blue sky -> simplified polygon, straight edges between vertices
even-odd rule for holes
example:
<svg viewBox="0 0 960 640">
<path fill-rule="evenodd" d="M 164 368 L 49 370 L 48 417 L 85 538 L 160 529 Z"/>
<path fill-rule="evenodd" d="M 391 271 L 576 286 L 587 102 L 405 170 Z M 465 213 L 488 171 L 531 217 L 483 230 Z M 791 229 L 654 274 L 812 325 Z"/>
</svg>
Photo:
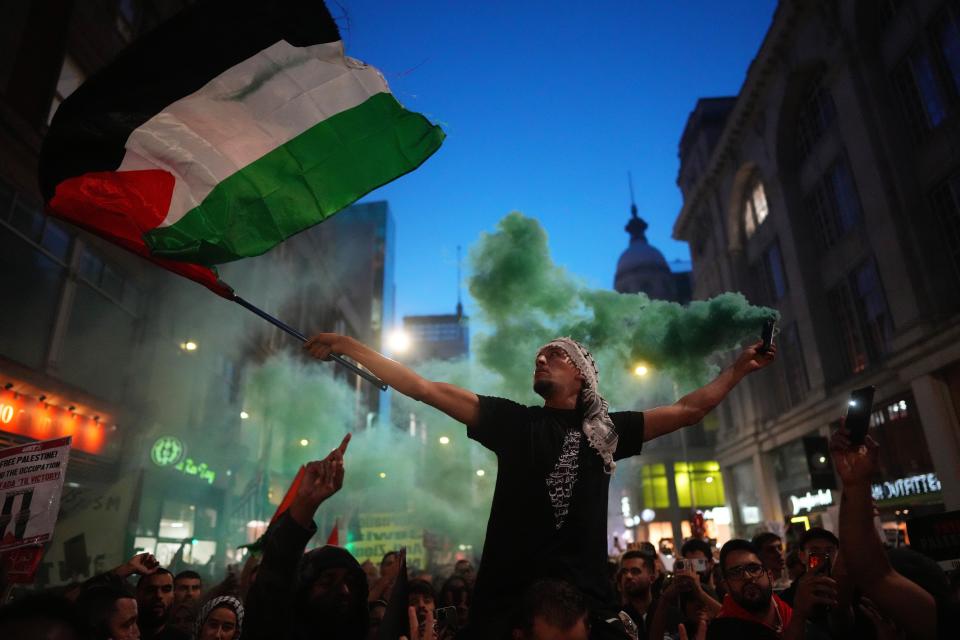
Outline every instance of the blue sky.
<svg viewBox="0 0 960 640">
<path fill-rule="evenodd" d="M 675 182 L 678 168 L 677 145 L 687 117 L 698 98 L 736 94 L 771 22 L 775 0 L 675 1 L 653 0 L 601 0 L 590 3 L 523 1 L 342 0 L 328 3 L 340 25 L 347 53 L 381 69 L 399 100 L 409 109 L 423 113 L 443 127 L 448 136 L 442 148 L 418 170 L 373 193 L 368 199 L 388 199 L 396 221 L 397 322 L 404 315 L 449 312 L 456 302 L 456 245 L 467 247 L 511 210 L 538 218 L 549 234 L 554 260 L 596 287 L 611 288 L 617 259 L 628 243 L 623 228 L 630 214 L 626 172 L 632 170 L 639 213 L 649 222 L 648 238 L 669 260 L 689 258 L 687 246 L 669 237 L 682 200 Z"/>
</svg>

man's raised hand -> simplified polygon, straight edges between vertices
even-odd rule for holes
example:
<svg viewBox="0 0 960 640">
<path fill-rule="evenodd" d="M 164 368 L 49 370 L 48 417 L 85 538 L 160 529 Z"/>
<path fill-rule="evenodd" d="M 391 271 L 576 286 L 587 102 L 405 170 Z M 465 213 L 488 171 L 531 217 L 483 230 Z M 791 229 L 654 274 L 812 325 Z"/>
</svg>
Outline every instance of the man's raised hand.
<svg viewBox="0 0 960 640">
<path fill-rule="evenodd" d="M 864 445 L 854 446 L 850 439 L 850 432 L 845 425 L 845 419 L 841 418 L 841 426 L 833 435 L 830 440 L 830 450 L 836 470 L 842 481 L 844 486 L 849 486 L 869 484 L 877 469 L 878 461 L 878 443 L 869 435 L 865 438 Z"/>
<path fill-rule="evenodd" d="M 144 552 L 135 555 L 126 562 L 115 569 L 114 573 L 121 577 L 126 577 L 132 575 L 150 575 L 157 571 L 160 566 L 159 562 L 150 552 Z"/>
<path fill-rule="evenodd" d="M 310 462 L 305 467 L 304 474 L 293 503 L 290 508 L 290 515 L 303 526 L 310 528 L 315 511 L 323 502 L 336 493 L 342 488 L 344 477 L 344 456 L 351 437 L 348 433 L 337 448 L 322 460 Z"/>
<path fill-rule="evenodd" d="M 764 352 L 759 351 L 763 344 L 761 340 L 744 349 L 738 357 L 733 368 L 743 375 L 751 373 L 767 366 L 774 361 L 777 349 L 775 345 L 771 344 L 768 350 Z"/>
</svg>

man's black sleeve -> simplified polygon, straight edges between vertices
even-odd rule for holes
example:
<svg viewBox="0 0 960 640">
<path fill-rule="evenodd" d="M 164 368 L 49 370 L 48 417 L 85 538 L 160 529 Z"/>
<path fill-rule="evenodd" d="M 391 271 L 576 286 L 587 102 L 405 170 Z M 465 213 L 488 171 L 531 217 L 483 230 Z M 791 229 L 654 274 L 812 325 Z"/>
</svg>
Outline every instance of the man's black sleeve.
<svg viewBox="0 0 960 640">
<path fill-rule="evenodd" d="M 478 442 L 495 453 L 499 454 L 509 448 L 508 441 L 512 438 L 516 438 L 527 422 L 527 408 L 515 402 L 502 398 L 486 396 L 479 396 L 479 419 L 476 425 L 467 428 L 468 437 Z"/>
<path fill-rule="evenodd" d="M 618 412 L 610 414 L 611 419 L 618 434 L 618 443 L 614 458 L 618 460 L 640 454 L 644 440 L 644 416 L 642 412 L 629 411 L 625 412 Z"/>
<path fill-rule="evenodd" d="M 313 522 L 308 530 L 295 521 L 287 511 L 271 525 L 263 538 L 263 557 L 245 603 L 246 613 L 243 629 L 244 640 L 257 640 L 287 637 L 286 630 L 288 624 L 294 617 L 293 598 L 297 580 L 297 569 L 307 544 L 317 530 Z"/>
</svg>

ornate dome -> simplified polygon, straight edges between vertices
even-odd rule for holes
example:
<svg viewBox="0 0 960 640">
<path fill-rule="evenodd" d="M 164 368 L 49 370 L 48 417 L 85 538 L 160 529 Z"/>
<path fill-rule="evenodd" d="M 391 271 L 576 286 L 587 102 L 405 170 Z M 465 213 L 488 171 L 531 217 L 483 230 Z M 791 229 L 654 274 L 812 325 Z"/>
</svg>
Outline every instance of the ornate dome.
<svg viewBox="0 0 960 640">
<path fill-rule="evenodd" d="M 668 264 L 660 251 L 648 243 L 645 234 L 647 223 L 637 216 L 635 207 L 632 207 L 632 217 L 624 229 L 629 233 L 631 238 L 629 246 L 621 255 L 618 261 L 615 280 L 619 280 L 621 276 L 633 271 L 641 270 L 649 272 L 670 272 Z"/>
</svg>

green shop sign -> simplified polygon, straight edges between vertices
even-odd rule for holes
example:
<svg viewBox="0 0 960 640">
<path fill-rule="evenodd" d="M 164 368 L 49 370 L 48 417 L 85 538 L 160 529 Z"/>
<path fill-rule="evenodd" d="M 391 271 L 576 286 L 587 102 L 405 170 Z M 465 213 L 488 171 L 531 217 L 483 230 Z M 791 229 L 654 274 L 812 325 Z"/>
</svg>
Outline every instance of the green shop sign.
<svg viewBox="0 0 960 640">
<path fill-rule="evenodd" d="M 204 462 L 197 462 L 189 457 L 185 457 L 186 448 L 181 440 L 173 436 L 162 436 L 152 446 L 150 456 L 155 465 L 162 467 L 170 467 L 186 475 L 195 476 L 213 485 L 217 474 Z"/>
</svg>

